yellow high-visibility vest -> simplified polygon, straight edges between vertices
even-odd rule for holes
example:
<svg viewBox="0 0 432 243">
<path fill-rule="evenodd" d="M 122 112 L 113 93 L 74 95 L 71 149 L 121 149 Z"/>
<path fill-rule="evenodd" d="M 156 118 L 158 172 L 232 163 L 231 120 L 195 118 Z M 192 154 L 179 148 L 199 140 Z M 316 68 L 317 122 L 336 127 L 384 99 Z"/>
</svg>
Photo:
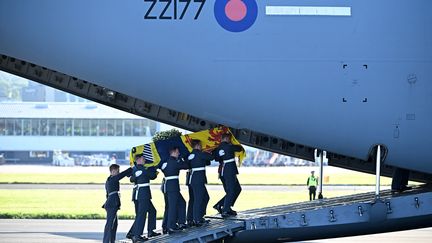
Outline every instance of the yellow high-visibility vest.
<svg viewBox="0 0 432 243">
<path fill-rule="evenodd" d="M 308 185 L 306 186 L 317 186 L 318 183 L 317 178 L 318 177 L 310 176 L 308 180 Z"/>
</svg>

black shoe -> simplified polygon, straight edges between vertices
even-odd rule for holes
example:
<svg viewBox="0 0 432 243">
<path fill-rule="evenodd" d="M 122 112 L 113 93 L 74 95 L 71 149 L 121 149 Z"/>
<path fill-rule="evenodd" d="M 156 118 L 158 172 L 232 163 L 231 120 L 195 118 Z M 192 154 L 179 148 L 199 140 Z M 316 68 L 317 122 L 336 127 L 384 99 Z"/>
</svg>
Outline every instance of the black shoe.
<svg viewBox="0 0 432 243">
<path fill-rule="evenodd" d="M 406 186 L 402 186 L 401 191 L 411 190 L 412 188 L 413 187 Z"/>
<path fill-rule="evenodd" d="M 178 224 L 178 229 L 182 230 L 185 229 L 189 228 L 188 225 L 184 224 Z"/>
<path fill-rule="evenodd" d="M 161 233 L 158 233 L 154 231 L 150 231 L 148 234 L 148 238 L 155 237 L 161 235 Z"/>
<path fill-rule="evenodd" d="M 178 228 L 174 229 L 168 229 L 168 234 L 172 234 L 181 232 L 182 230 Z"/>
<path fill-rule="evenodd" d="M 188 228 L 190 228 L 196 225 L 195 224 L 193 221 L 188 221 L 187 224 Z"/>
<path fill-rule="evenodd" d="M 222 218 L 227 218 L 232 216 L 234 215 L 232 215 L 228 212 L 222 212 L 221 214 Z"/>
<path fill-rule="evenodd" d="M 135 236 L 132 237 L 132 242 L 135 243 L 139 243 L 143 242 L 148 241 L 148 238 L 140 236 L 139 237 Z"/>
<path fill-rule="evenodd" d="M 223 213 L 222 208 L 223 207 L 219 205 L 215 205 L 213 208 L 220 214 L 222 214 Z"/>
<path fill-rule="evenodd" d="M 228 214 L 230 214 L 232 216 L 236 216 L 237 214 L 237 212 L 233 210 L 229 211 Z"/>
<path fill-rule="evenodd" d="M 195 226 L 198 227 L 200 227 L 208 225 L 210 222 L 210 220 L 204 220 L 204 219 L 198 222 L 195 222 Z"/>
<path fill-rule="evenodd" d="M 163 234 L 168 234 L 168 230 L 165 228 L 163 228 L 162 231 Z"/>
<path fill-rule="evenodd" d="M 128 232 L 126 236 L 127 239 L 132 239 L 133 235 L 131 232 Z"/>
</svg>

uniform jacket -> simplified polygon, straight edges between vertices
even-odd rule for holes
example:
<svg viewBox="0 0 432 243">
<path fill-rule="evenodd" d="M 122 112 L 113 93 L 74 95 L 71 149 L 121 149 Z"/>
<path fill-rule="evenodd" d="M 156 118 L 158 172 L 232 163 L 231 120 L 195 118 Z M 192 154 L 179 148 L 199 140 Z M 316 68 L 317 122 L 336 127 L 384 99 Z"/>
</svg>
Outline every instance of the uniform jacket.
<svg viewBox="0 0 432 243">
<path fill-rule="evenodd" d="M 117 193 L 110 195 L 109 195 L 111 192 L 120 191 L 120 185 L 119 181 L 126 176 L 130 176 L 132 172 L 132 168 L 128 168 L 128 169 L 122 172 L 117 175 L 108 177 L 105 184 L 106 194 L 106 201 L 104 205 L 102 206 L 105 208 L 116 208 L 120 209 L 121 204 L 119 194 Z"/>
<path fill-rule="evenodd" d="M 162 163 L 161 162 L 160 168 L 164 174 L 165 177 L 176 176 L 178 177 L 181 169 L 189 169 L 190 167 L 188 163 L 180 159 L 177 159 L 173 157 L 171 157 L 166 161 Z M 164 185 L 163 183 L 162 188 L 164 193 L 169 192 L 176 191 L 180 191 L 179 180 L 177 179 L 173 179 L 175 180 L 164 180 Z"/>
<path fill-rule="evenodd" d="M 194 168 L 201 168 L 210 165 L 210 161 L 214 159 L 212 155 L 208 153 L 198 150 L 194 149 L 188 157 L 188 162 L 190 166 L 191 169 L 189 173 L 191 177 L 187 182 L 191 182 L 192 185 L 205 184 L 207 183 L 206 173 L 205 170 L 193 171 Z"/>
<path fill-rule="evenodd" d="M 157 176 L 157 172 L 155 167 L 146 167 L 142 165 L 136 165 L 133 169 L 133 180 L 135 185 L 150 183 L 150 180 L 154 180 Z M 151 193 L 150 186 L 146 186 L 144 187 L 134 187 L 133 194 L 132 196 L 133 200 L 146 200 L 151 199 Z M 137 190 L 138 192 L 138 197 L 137 194 Z"/>
<path fill-rule="evenodd" d="M 238 174 L 238 170 L 235 162 L 228 163 L 224 163 L 223 161 L 230 160 L 235 158 L 235 152 L 239 152 L 243 150 L 243 148 L 239 145 L 234 145 L 226 142 L 222 142 L 213 152 L 213 156 L 214 155 L 216 160 L 219 161 L 220 165 L 220 176 L 225 176 L 223 177 L 232 176 Z"/>
</svg>

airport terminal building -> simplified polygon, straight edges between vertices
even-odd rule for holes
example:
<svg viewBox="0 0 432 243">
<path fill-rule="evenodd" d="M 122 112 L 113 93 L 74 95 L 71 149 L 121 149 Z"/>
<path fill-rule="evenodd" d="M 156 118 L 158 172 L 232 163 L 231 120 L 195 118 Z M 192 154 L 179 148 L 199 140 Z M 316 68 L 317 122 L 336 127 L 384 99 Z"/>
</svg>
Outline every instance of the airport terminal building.
<svg viewBox="0 0 432 243">
<path fill-rule="evenodd" d="M 154 133 L 160 129 L 157 122 L 114 109 L 103 105 L 90 102 L 4 102 L 0 104 L 0 137 L 0 154 L 3 154 L 8 163 L 53 163 L 53 154 L 57 152 L 66 153 L 71 157 L 86 155 L 101 155 L 110 157 L 114 156 L 120 161 L 127 159 L 131 147 L 150 142 Z"/>
</svg>

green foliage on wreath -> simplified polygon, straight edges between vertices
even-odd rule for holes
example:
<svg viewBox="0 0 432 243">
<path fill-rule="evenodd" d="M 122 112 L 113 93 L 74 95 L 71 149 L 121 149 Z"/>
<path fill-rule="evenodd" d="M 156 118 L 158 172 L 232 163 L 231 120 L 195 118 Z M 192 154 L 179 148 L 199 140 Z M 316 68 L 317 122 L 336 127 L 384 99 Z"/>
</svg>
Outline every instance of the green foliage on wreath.
<svg viewBox="0 0 432 243">
<path fill-rule="evenodd" d="M 179 130 L 175 129 L 171 129 L 171 130 L 156 132 L 156 134 L 152 137 L 153 142 L 170 139 L 175 137 L 182 136 L 182 134 Z"/>
</svg>

